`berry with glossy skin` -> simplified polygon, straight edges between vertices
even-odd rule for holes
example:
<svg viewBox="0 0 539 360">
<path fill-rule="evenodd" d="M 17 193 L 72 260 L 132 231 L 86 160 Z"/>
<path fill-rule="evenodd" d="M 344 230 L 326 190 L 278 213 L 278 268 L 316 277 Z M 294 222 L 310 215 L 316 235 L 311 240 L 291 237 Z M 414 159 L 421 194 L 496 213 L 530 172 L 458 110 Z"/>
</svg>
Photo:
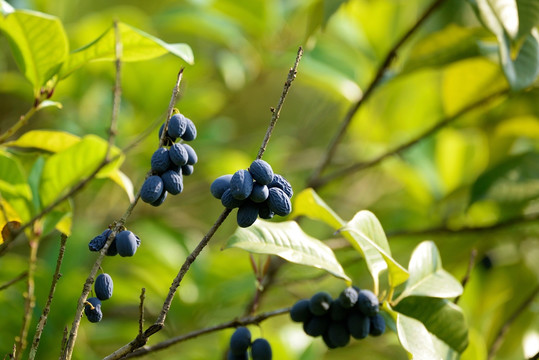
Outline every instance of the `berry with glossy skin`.
<svg viewBox="0 0 539 360">
<path fill-rule="evenodd" d="M 231 174 L 229 174 L 221 176 L 214 180 L 210 187 L 210 191 L 213 196 L 218 199 L 222 199 L 221 198 L 225 191 L 229 189 L 232 176 Z"/>
<path fill-rule="evenodd" d="M 187 164 L 189 156 L 184 144 L 178 143 L 176 143 L 170 147 L 169 154 L 170 159 L 172 163 L 178 166 L 182 166 Z"/>
<path fill-rule="evenodd" d="M 235 172 L 232 177 L 230 183 L 230 190 L 233 197 L 239 200 L 243 200 L 249 197 L 252 191 L 253 187 L 253 178 L 247 170 L 242 169 Z"/>
<path fill-rule="evenodd" d="M 230 348 L 231 352 L 235 355 L 241 355 L 246 352 L 251 344 L 251 334 L 249 330 L 245 327 L 238 327 L 232 335 L 230 341 Z"/>
<path fill-rule="evenodd" d="M 250 168 L 249 166 L 249 171 L 255 181 L 262 185 L 267 185 L 273 181 L 274 173 L 270 165 L 265 160 L 257 159 L 251 163 Z"/>
<path fill-rule="evenodd" d="M 332 343 L 339 347 L 344 347 L 349 343 L 350 339 L 350 334 L 344 322 L 332 322 L 329 326 L 327 332 L 328 336 Z"/>
<path fill-rule="evenodd" d="M 169 155 L 169 151 L 167 148 L 161 147 L 154 152 L 151 158 L 151 166 L 152 170 L 160 174 L 168 170 L 171 165 L 171 160 Z"/>
<path fill-rule="evenodd" d="M 379 314 L 375 314 L 377 315 L 372 316 L 369 318 L 370 322 L 370 330 L 369 334 L 372 336 L 378 336 L 382 335 L 385 331 L 386 324 L 384 318 Z"/>
<path fill-rule="evenodd" d="M 233 209 L 239 207 L 243 204 L 243 200 L 238 200 L 232 196 L 231 191 L 230 189 L 227 189 L 223 194 L 221 198 L 221 202 L 223 206 L 229 209 Z"/>
<path fill-rule="evenodd" d="M 128 257 L 134 255 L 140 243 L 140 239 L 136 235 L 130 231 L 125 230 L 120 232 L 116 236 L 116 245 L 119 255 L 123 257 Z"/>
<path fill-rule="evenodd" d="M 378 313 L 379 309 L 379 303 L 378 299 L 375 294 L 368 290 L 361 290 L 358 295 L 358 299 L 356 305 L 363 314 L 367 316 L 373 316 Z"/>
<path fill-rule="evenodd" d="M 187 144 L 183 144 L 183 146 L 186 150 L 188 155 L 188 159 L 187 164 L 192 165 L 196 164 L 198 161 L 198 157 L 195 151 L 191 146 Z"/>
<path fill-rule="evenodd" d="M 167 191 L 163 191 L 160 197 L 155 201 L 151 203 L 151 205 L 156 207 L 161 205 L 165 200 L 167 196 Z"/>
<path fill-rule="evenodd" d="M 355 339 L 363 339 L 367 337 L 370 331 L 370 318 L 357 311 L 353 311 L 347 319 L 347 326 L 350 333 Z"/>
<path fill-rule="evenodd" d="M 188 176 L 192 174 L 194 170 L 194 167 L 191 165 L 186 164 L 188 165 L 184 165 L 181 167 L 181 171 L 183 175 Z"/>
<path fill-rule="evenodd" d="M 168 126 L 168 135 L 173 138 L 177 138 L 182 136 L 184 133 L 186 129 L 187 125 L 187 121 L 186 121 L 184 116 L 180 114 L 175 114 L 170 118 Z"/>
<path fill-rule="evenodd" d="M 145 202 L 150 204 L 154 202 L 159 199 L 162 194 L 164 190 L 164 185 L 162 180 L 160 176 L 156 175 L 152 175 L 146 179 L 141 188 L 141 199 Z"/>
<path fill-rule="evenodd" d="M 330 307 L 333 300 L 330 294 L 326 292 L 322 291 L 315 294 L 311 297 L 309 306 L 312 314 L 319 316 L 326 314 L 329 310 Z"/>
<path fill-rule="evenodd" d="M 338 300 L 342 306 L 343 307 L 347 309 L 351 308 L 357 303 L 359 294 L 357 290 L 352 287 L 349 287 L 345 289 L 340 293 Z"/>
<path fill-rule="evenodd" d="M 305 333 L 310 336 L 315 337 L 323 335 L 327 330 L 331 321 L 330 317 L 327 315 L 322 316 L 314 316 L 304 323 L 303 328 Z"/>
<path fill-rule="evenodd" d="M 286 216 L 291 213 L 292 207 L 291 202 L 289 198 L 284 191 L 279 188 L 274 187 L 269 189 L 269 193 L 268 200 L 269 208 L 276 214 L 280 216 Z"/>
<path fill-rule="evenodd" d="M 261 203 L 268 199 L 269 194 L 269 190 L 267 186 L 255 182 L 254 184 L 253 182 L 253 187 L 251 193 L 249 197 L 253 202 L 257 203 Z"/>
<path fill-rule="evenodd" d="M 230 349 L 227 353 L 227 360 L 249 360 L 248 352 L 246 351 L 240 355 L 238 355 L 234 354 Z"/>
<path fill-rule="evenodd" d="M 274 174 L 273 180 L 272 181 L 268 186 L 269 188 L 273 188 L 275 187 L 279 188 L 284 191 L 286 195 L 290 198 L 293 196 L 293 192 L 292 187 L 288 181 L 282 176 L 278 174 Z"/>
<path fill-rule="evenodd" d="M 251 226 L 256 220 L 258 216 L 258 206 L 250 201 L 247 201 L 240 205 L 237 214 L 237 222 L 240 227 L 245 228 Z"/>
<path fill-rule="evenodd" d="M 96 279 L 94 285 L 94 290 L 97 298 L 102 301 L 108 299 L 112 296 L 113 290 L 113 283 L 112 279 L 109 274 L 104 273 L 99 275 Z"/>
<path fill-rule="evenodd" d="M 182 176 L 177 171 L 169 170 L 164 173 L 161 176 L 164 186 L 165 191 L 170 193 L 173 195 L 177 195 L 183 191 L 183 180 Z"/>
<path fill-rule="evenodd" d="M 266 339 L 262 338 L 257 338 L 259 339 L 254 340 L 251 346 L 251 354 L 252 360 L 271 360 L 272 358 L 272 352 L 271 347 L 269 343 Z"/>
<path fill-rule="evenodd" d="M 290 316 L 293 322 L 304 322 L 310 319 L 313 315 L 310 310 L 310 301 L 307 299 L 303 299 L 298 301 L 294 304 L 290 310 Z"/>
<path fill-rule="evenodd" d="M 184 117 L 186 121 L 186 127 L 185 131 L 182 135 L 181 138 L 186 141 L 190 141 L 195 139 L 197 135 L 197 130 L 195 124 L 189 119 L 185 117 Z"/>
<path fill-rule="evenodd" d="M 84 312 L 86 316 L 90 322 L 95 323 L 101 321 L 103 314 L 102 316 L 101 306 L 101 302 L 98 298 L 94 297 L 92 297 L 85 300 L 90 304 L 86 304 L 84 308 Z"/>
</svg>

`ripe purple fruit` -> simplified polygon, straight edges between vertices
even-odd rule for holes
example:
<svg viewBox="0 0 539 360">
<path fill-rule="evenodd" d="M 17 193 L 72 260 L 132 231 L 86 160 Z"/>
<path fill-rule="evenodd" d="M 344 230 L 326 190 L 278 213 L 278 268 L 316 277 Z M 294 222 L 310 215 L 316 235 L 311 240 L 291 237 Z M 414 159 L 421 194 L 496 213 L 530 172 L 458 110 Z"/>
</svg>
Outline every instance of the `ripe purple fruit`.
<svg viewBox="0 0 539 360">
<path fill-rule="evenodd" d="M 195 139 L 197 135 L 197 130 L 195 124 L 189 119 L 185 117 L 184 118 L 186 122 L 186 127 L 185 131 L 181 136 L 182 139 L 186 141 L 190 141 Z"/>
<path fill-rule="evenodd" d="M 136 235 L 130 231 L 125 230 L 120 232 L 116 236 L 116 245 L 119 255 L 123 257 L 128 257 L 134 255 L 140 243 L 140 239 Z"/>
<path fill-rule="evenodd" d="M 322 316 L 314 316 L 304 323 L 303 328 L 305 333 L 310 336 L 315 337 L 323 335 L 327 330 L 331 321 L 330 317 L 326 315 Z"/>
<path fill-rule="evenodd" d="M 173 163 L 178 166 L 182 166 L 187 164 L 189 156 L 184 144 L 178 143 L 176 143 L 170 147 L 169 154 L 169 156 L 172 162 Z"/>
<path fill-rule="evenodd" d="M 290 316 L 293 322 L 304 322 L 310 319 L 313 315 L 310 310 L 310 301 L 307 299 L 303 299 L 298 301 L 294 304 L 290 310 Z"/>
<path fill-rule="evenodd" d="M 167 197 L 167 191 L 163 191 L 160 197 L 155 201 L 151 203 L 151 205 L 156 207 L 161 205 L 165 200 Z"/>
<path fill-rule="evenodd" d="M 274 177 L 274 173 L 270 165 L 265 160 L 257 159 L 251 163 L 250 168 L 249 166 L 249 171 L 255 181 L 262 185 L 266 185 L 271 183 Z"/>
<path fill-rule="evenodd" d="M 175 114 L 170 118 L 168 126 L 168 135 L 173 138 L 177 138 L 182 136 L 184 133 L 186 129 L 187 125 L 187 121 L 186 121 L 184 116 L 180 114 Z"/>
<path fill-rule="evenodd" d="M 251 334 L 249 330 L 245 327 L 238 327 L 235 331 L 231 337 L 230 342 L 230 348 L 231 352 L 235 355 L 241 355 L 246 352 L 251 344 Z"/>
<path fill-rule="evenodd" d="M 239 208 L 237 214 L 237 222 L 239 226 L 245 228 L 251 226 L 256 220 L 258 216 L 258 206 L 250 201 L 245 201 Z"/>
<path fill-rule="evenodd" d="M 160 176 L 156 175 L 152 175 L 146 179 L 141 188 L 141 199 L 145 202 L 150 204 L 154 202 L 159 199 L 162 194 L 164 190 L 164 185 L 162 180 Z"/>
<path fill-rule="evenodd" d="M 188 176 L 192 174 L 194 170 L 194 167 L 191 165 L 187 165 L 189 164 L 181 166 L 181 170 L 183 175 Z"/>
<path fill-rule="evenodd" d="M 375 314 L 377 315 L 372 316 L 369 318 L 370 322 L 370 330 L 369 334 L 372 336 L 378 336 L 382 335 L 385 331 L 386 324 L 384 318 L 379 314 Z"/>
<path fill-rule="evenodd" d="M 377 314 L 379 310 L 379 303 L 378 299 L 375 294 L 368 290 L 361 290 L 358 295 L 358 299 L 356 305 L 363 314 L 367 316 L 373 316 Z"/>
<path fill-rule="evenodd" d="M 286 195 L 290 198 L 293 196 L 293 192 L 292 187 L 288 181 L 282 176 L 278 174 L 274 174 L 273 180 L 272 181 L 268 186 L 269 188 L 273 188 L 275 187 L 279 188 L 284 191 Z"/>
<path fill-rule="evenodd" d="M 370 318 L 362 314 L 358 311 L 353 311 L 347 319 L 347 326 L 350 333 L 355 339 L 362 339 L 367 337 L 370 331 Z"/>
<path fill-rule="evenodd" d="M 231 191 L 230 189 L 227 189 L 223 194 L 221 197 L 221 202 L 223 206 L 229 209 L 237 208 L 243 204 L 243 200 L 238 200 L 232 196 Z"/>
<path fill-rule="evenodd" d="M 291 213 L 292 207 L 291 203 L 289 198 L 284 191 L 277 187 L 269 188 L 268 204 L 270 209 L 276 214 L 280 216 L 285 216 Z"/>
<path fill-rule="evenodd" d="M 102 301 L 108 299 L 112 296 L 113 290 L 113 281 L 109 274 L 103 273 L 98 276 L 95 281 L 94 286 L 94 290 L 97 298 Z"/>
<path fill-rule="evenodd" d="M 230 180 L 233 176 L 230 174 L 225 175 L 221 176 L 214 180 L 210 187 L 210 191 L 213 196 L 218 199 L 222 199 L 221 198 L 225 191 L 229 189 L 230 185 Z"/>
<path fill-rule="evenodd" d="M 235 172 L 232 177 L 230 183 L 230 190 L 233 197 L 239 200 L 243 200 L 250 196 L 253 186 L 253 179 L 250 173 L 246 170 L 241 169 Z"/>
<path fill-rule="evenodd" d="M 198 157 L 195 151 L 191 146 L 187 144 L 183 144 L 183 146 L 186 150 L 188 155 L 188 159 L 187 164 L 192 165 L 196 164 L 198 161 Z"/>
<path fill-rule="evenodd" d="M 349 343 L 350 339 L 350 334 L 344 322 L 332 322 L 329 326 L 327 332 L 328 336 L 332 343 L 339 347 L 344 347 Z"/>
<path fill-rule="evenodd" d="M 340 293 L 338 300 L 342 306 L 343 307 L 347 309 L 351 308 L 357 303 L 358 299 L 358 292 L 355 288 L 351 287 L 349 287 L 345 289 Z"/>
<path fill-rule="evenodd" d="M 171 159 L 170 161 L 169 151 L 167 148 L 161 147 L 154 152 L 151 158 L 151 166 L 152 170 L 160 174 L 168 170 L 171 165 Z"/>
<path fill-rule="evenodd" d="M 102 316 L 101 307 L 101 302 L 98 298 L 94 297 L 93 297 L 86 299 L 86 303 L 84 308 L 84 312 L 86 316 L 90 322 L 95 323 L 101 321 L 103 314 Z"/>
<path fill-rule="evenodd" d="M 262 338 L 257 338 L 259 339 L 254 340 L 251 346 L 251 355 L 253 360 L 271 360 L 272 358 L 272 352 L 271 347 L 269 343 L 266 339 Z"/>
<path fill-rule="evenodd" d="M 183 178 L 179 173 L 172 170 L 168 170 L 160 176 L 163 182 L 165 191 L 170 193 L 173 195 L 177 195 L 183 191 Z"/>
<path fill-rule="evenodd" d="M 249 199 L 256 203 L 261 203 L 268 199 L 269 194 L 269 190 L 267 186 L 254 182 L 252 190 Z"/>
<path fill-rule="evenodd" d="M 314 315 L 321 316 L 327 313 L 330 307 L 333 300 L 330 294 L 326 292 L 322 291 L 313 295 L 310 300 L 310 310 Z"/>
</svg>

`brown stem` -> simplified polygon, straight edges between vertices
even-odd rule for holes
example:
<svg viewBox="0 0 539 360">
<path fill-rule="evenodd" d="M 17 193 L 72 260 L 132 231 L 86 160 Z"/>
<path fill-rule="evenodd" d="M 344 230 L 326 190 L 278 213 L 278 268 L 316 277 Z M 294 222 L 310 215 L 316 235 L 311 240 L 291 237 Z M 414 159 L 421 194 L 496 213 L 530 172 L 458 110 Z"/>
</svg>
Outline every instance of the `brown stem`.
<svg viewBox="0 0 539 360">
<path fill-rule="evenodd" d="M 28 271 L 25 271 L 13 279 L 5 283 L 0 286 L 0 291 L 7 289 L 7 288 L 28 276 Z"/>
<path fill-rule="evenodd" d="M 499 330 L 493 342 L 490 347 L 488 355 L 487 360 L 492 360 L 501 346 L 504 340 L 505 336 L 509 330 L 514 321 L 524 312 L 533 301 L 535 297 L 539 294 L 539 286 L 537 286 L 532 292 L 523 302 L 511 315 L 502 326 Z"/>
<path fill-rule="evenodd" d="M 370 96 L 383 77 L 386 71 L 389 67 L 396 56 L 399 49 L 424 22 L 434 11 L 438 7 L 445 1 L 443 0 L 436 0 L 430 5 L 414 24 L 395 44 L 389 51 L 381 65 L 379 67 L 373 79 L 363 94 L 360 100 L 353 104 L 346 114 L 340 125 L 339 129 L 330 143 L 323 159 L 318 166 L 313 172 L 307 183 L 307 187 L 311 187 L 315 188 L 322 173 L 330 163 L 335 153 L 337 146 L 341 141 L 353 118 L 362 105 Z"/>
<path fill-rule="evenodd" d="M 467 106 L 452 116 L 445 118 L 434 125 L 427 129 L 417 136 L 393 149 L 388 151 L 369 161 L 356 163 L 349 166 L 333 172 L 323 177 L 312 178 L 309 182 L 309 186 L 315 188 L 319 188 L 336 179 L 367 168 L 373 167 L 389 157 L 400 153 L 418 143 L 454 121 L 463 115 L 482 106 L 486 105 L 492 101 L 508 94 L 510 90 L 506 89 L 501 91 L 491 94 Z"/>
<path fill-rule="evenodd" d="M 143 332 L 144 318 L 144 310 L 145 292 L 145 288 L 142 288 L 141 291 L 139 309 L 139 336 L 142 336 Z"/>
<path fill-rule="evenodd" d="M 53 277 L 47 301 L 44 308 L 41 316 L 38 322 L 37 328 L 33 339 L 32 346 L 30 350 L 29 359 L 32 360 L 35 358 L 43 330 L 46 325 L 49 312 L 50 312 L 50 308 L 56 287 L 56 285 L 60 278 L 61 277 L 60 270 L 64 255 L 67 238 L 66 234 L 62 234 L 61 237 L 59 253 L 57 260 L 56 267 Z"/>
<path fill-rule="evenodd" d="M 31 117 L 36 113 L 39 107 L 39 102 L 38 104 L 34 104 L 24 115 L 20 116 L 19 120 L 12 126 L 10 128 L 0 135 L 0 144 L 4 143 L 7 139 L 17 132 L 20 128 L 26 125 Z"/>
<path fill-rule="evenodd" d="M 240 318 L 207 328 L 201 329 L 179 336 L 171 338 L 151 346 L 145 346 L 126 356 L 123 358 L 133 358 L 143 356 L 149 353 L 165 349 L 170 347 L 178 343 L 203 335 L 222 330 L 227 328 L 231 328 L 253 324 L 258 324 L 267 319 L 284 314 L 289 312 L 290 308 L 284 308 L 260 314 L 256 316 L 249 316 Z"/>
<path fill-rule="evenodd" d="M 165 122 L 162 133 L 160 138 L 159 147 L 164 146 L 169 121 L 171 116 L 172 116 L 173 110 L 179 94 L 181 81 L 182 79 L 184 68 L 182 67 L 178 73 L 177 78 L 171 97 L 167 111 Z"/>
</svg>

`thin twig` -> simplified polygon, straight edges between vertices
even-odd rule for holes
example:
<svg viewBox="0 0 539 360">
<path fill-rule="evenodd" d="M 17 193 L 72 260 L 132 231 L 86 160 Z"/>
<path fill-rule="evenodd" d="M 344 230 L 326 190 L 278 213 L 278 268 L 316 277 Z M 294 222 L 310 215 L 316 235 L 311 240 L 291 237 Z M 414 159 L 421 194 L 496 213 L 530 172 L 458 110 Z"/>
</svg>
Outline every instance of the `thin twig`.
<svg viewBox="0 0 539 360">
<path fill-rule="evenodd" d="M 288 91 L 297 74 L 297 69 L 303 53 L 302 47 L 299 47 L 294 65 L 289 71 L 287 79 L 284 85 L 282 93 L 276 108 L 271 108 L 272 116 L 269 126 L 268 130 L 264 138 L 261 146 L 257 155 L 257 159 L 261 159 L 265 151 L 270 138 L 276 123 L 279 118 L 282 107 L 288 93 Z"/>
<path fill-rule="evenodd" d="M 227 328 L 231 328 L 253 324 L 258 324 L 267 319 L 284 314 L 286 314 L 290 311 L 290 307 L 276 310 L 259 314 L 255 316 L 249 316 L 240 318 L 207 328 L 201 329 L 179 336 L 171 338 L 151 346 L 145 346 L 126 356 L 123 358 L 133 358 L 142 356 L 150 353 L 168 348 L 178 343 L 203 335 L 222 330 Z"/>
<path fill-rule="evenodd" d="M 112 353 L 105 358 L 107 360 L 119 359 L 139 348 L 145 345 L 149 337 L 158 332 L 164 327 L 165 320 L 176 292 L 189 268 L 196 259 L 231 212 L 233 209 L 225 209 L 219 216 L 214 224 L 195 248 L 188 256 L 184 262 L 172 283 L 157 320 L 141 335 L 140 334 L 133 340 Z M 291 84 L 295 77 L 298 64 L 302 54 L 302 48 L 300 47 L 293 67 L 289 72 L 288 78 L 284 85 L 283 91 L 278 104 L 278 110 L 273 111 L 272 119 L 270 122 L 260 149 L 256 158 L 261 159 L 273 131 L 278 117 L 275 113 L 279 113 L 285 99 Z M 165 130 L 164 130 L 160 140 L 160 145 L 163 144 Z M 172 108 L 169 108 L 169 114 L 172 114 Z M 179 76 L 181 79 L 181 70 Z"/>
<path fill-rule="evenodd" d="M 495 100 L 508 94 L 510 90 L 506 89 L 501 91 L 491 94 L 465 107 L 455 114 L 440 121 L 410 140 L 380 155 L 369 161 L 356 163 L 341 169 L 322 177 L 312 178 L 309 182 L 308 187 L 319 188 L 336 179 L 367 168 L 373 167 L 389 157 L 398 154 L 407 149 L 413 146 L 459 118 L 463 115 L 482 106 L 486 105 Z"/>
<path fill-rule="evenodd" d="M 178 73 L 177 78 L 171 97 L 167 111 L 166 115 L 165 122 L 159 143 L 159 147 L 165 146 L 164 145 L 168 127 L 168 124 L 173 112 L 174 106 L 177 100 L 179 94 L 181 81 L 182 79 L 184 68 L 182 67 Z"/>
<path fill-rule="evenodd" d="M 120 108 L 122 91 L 121 82 L 122 59 L 123 47 L 120 37 L 120 33 L 117 20 L 113 22 L 115 38 L 115 73 L 116 71 L 113 95 L 113 105 L 110 125 L 109 128 L 108 144 L 106 152 L 105 159 L 109 161 L 110 154 L 114 145 L 115 139 L 117 132 L 117 126 Z"/>
<path fill-rule="evenodd" d="M 17 360 L 22 356 L 27 344 L 27 339 L 30 323 L 35 305 L 35 274 L 37 259 L 37 253 L 39 246 L 39 238 L 34 237 L 29 240 L 30 249 L 28 262 L 28 266 L 27 289 L 24 295 L 25 301 L 23 319 L 20 334 L 16 343 L 17 350 L 14 359 Z"/>
<path fill-rule="evenodd" d="M 511 315 L 505 322 L 499 330 L 493 342 L 490 347 L 488 355 L 487 360 L 493 359 L 503 342 L 506 334 L 509 330 L 514 321 L 524 312 L 533 301 L 535 297 L 539 294 L 539 286 L 537 286 L 532 292 L 523 302 Z"/>
<path fill-rule="evenodd" d="M 64 328 L 63 335 L 60 348 L 60 354 L 59 359 L 61 359 L 63 355 L 63 353 L 67 344 L 68 332 L 68 328 L 66 325 Z"/>
<path fill-rule="evenodd" d="M 464 289 L 468 282 L 472 271 L 475 264 L 475 259 L 477 255 L 477 249 L 473 249 L 471 252 L 468 265 L 467 270 L 465 275 L 461 281 L 461 284 L 463 288 Z M 461 296 L 458 296 L 454 301 L 455 304 L 458 304 L 458 302 Z"/>
<path fill-rule="evenodd" d="M 145 292 L 145 288 L 142 288 L 141 291 L 139 309 L 139 336 L 142 336 L 143 332 L 144 318 L 144 310 Z"/>
<path fill-rule="evenodd" d="M 17 132 L 20 128 L 27 124 L 29 120 L 37 111 L 39 107 L 39 102 L 38 104 L 34 104 L 25 114 L 20 116 L 19 120 L 7 130 L 3 133 L 0 136 L 0 144 L 4 143 L 7 139 Z"/>
<path fill-rule="evenodd" d="M 25 271 L 13 279 L 5 283 L 0 286 L 0 291 L 4 290 L 12 285 L 25 278 L 28 276 L 28 271 Z"/>
<path fill-rule="evenodd" d="M 35 358 L 43 330 L 46 325 L 49 312 L 50 312 L 50 308 L 55 291 L 57 283 L 61 277 L 60 270 L 64 255 L 67 239 L 67 235 L 63 234 L 61 236 L 60 247 L 55 270 L 46 304 L 44 308 L 41 316 L 38 323 L 30 351 L 29 358 L 31 360 Z"/>
</svg>

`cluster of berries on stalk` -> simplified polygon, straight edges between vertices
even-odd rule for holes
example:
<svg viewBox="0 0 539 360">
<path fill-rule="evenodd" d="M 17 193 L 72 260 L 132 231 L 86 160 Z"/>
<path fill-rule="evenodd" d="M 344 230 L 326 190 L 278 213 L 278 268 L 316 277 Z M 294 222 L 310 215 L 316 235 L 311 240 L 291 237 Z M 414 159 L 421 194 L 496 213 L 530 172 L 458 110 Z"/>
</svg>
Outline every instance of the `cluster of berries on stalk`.
<svg viewBox="0 0 539 360">
<path fill-rule="evenodd" d="M 321 291 L 315 294 L 309 299 L 300 300 L 293 305 L 290 311 L 291 320 L 303 323 L 303 328 L 306 334 L 315 337 L 322 336 L 323 340 L 328 348 L 332 349 L 346 346 L 352 337 L 356 339 L 365 339 L 368 335 L 379 336 L 385 332 L 385 320 L 379 313 L 379 301 L 375 294 L 368 290 L 361 290 L 355 286 L 344 289 L 337 298 L 333 299 L 329 293 Z"/>
<path fill-rule="evenodd" d="M 103 316 L 101 308 L 101 301 L 107 300 L 112 297 L 113 289 L 113 281 L 109 274 L 103 273 L 98 276 L 94 284 L 95 297 L 91 297 L 87 299 L 85 303 L 84 312 L 86 316 L 90 322 L 95 323 L 101 321 Z"/>
<path fill-rule="evenodd" d="M 263 338 L 258 338 L 251 342 L 251 332 L 245 327 L 238 327 L 230 338 L 230 348 L 227 354 L 227 360 L 249 360 L 249 347 L 252 360 L 272 360 L 272 351 L 269 342 Z"/>
<path fill-rule="evenodd" d="M 187 176 L 192 174 L 194 169 L 193 165 L 197 163 L 198 157 L 194 149 L 189 145 L 184 143 L 176 142 L 179 137 L 185 141 L 191 141 L 195 139 L 197 135 L 197 130 L 195 124 L 190 119 L 179 113 L 172 116 L 169 121 L 164 138 L 163 146 L 156 150 L 151 158 L 151 163 L 152 175 L 147 178 L 143 184 L 141 190 L 141 199 L 145 202 L 157 207 L 162 204 L 166 198 L 168 193 L 175 195 L 180 194 L 183 190 L 183 176 Z M 165 130 L 165 123 L 160 127 L 159 136 L 160 140 Z"/>
<path fill-rule="evenodd" d="M 259 216 L 263 219 L 271 219 L 274 215 L 287 216 L 292 211 L 291 199 L 293 192 L 291 185 L 285 178 L 278 174 L 274 173 L 272 167 L 264 160 L 258 159 L 252 162 L 248 170 L 243 169 L 237 171 L 233 174 L 223 175 L 218 178 L 211 184 L 210 191 L 214 197 L 221 200 L 222 205 L 229 209 L 238 208 L 237 218 L 237 222 L 240 227 L 248 227 L 252 225 Z"/>
</svg>

